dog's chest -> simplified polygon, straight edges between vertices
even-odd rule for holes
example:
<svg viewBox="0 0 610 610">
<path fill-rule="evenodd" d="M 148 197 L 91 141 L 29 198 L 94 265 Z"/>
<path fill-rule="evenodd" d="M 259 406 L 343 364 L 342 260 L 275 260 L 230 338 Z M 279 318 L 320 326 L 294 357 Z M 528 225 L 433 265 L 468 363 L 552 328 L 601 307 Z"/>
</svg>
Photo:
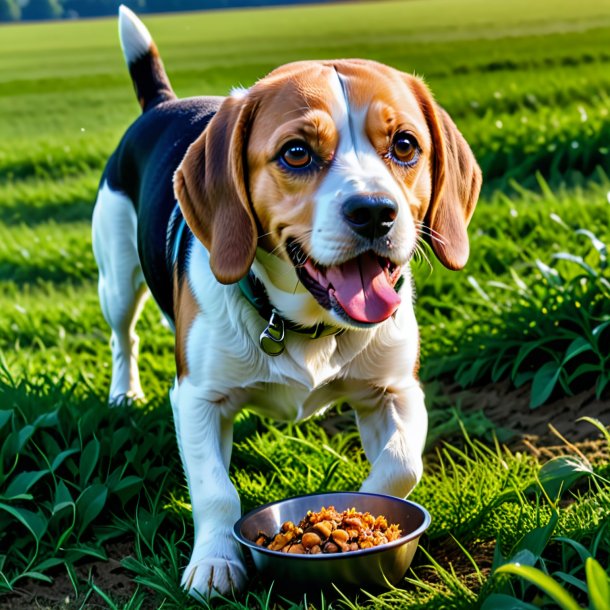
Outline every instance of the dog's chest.
<svg viewBox="0 0 610 610">
<path fill-rule="evenodd" d="M 260 383 L 246 388 L 246 404 L 260 415 L 264 415 L 278 420 L 297 421 L 304 419 L 324 409 L 337 401 L 337 393 L 333 383 L 310 390 L 302 386 L 277 383 Z"/>
<path fill-rule="evenodd" d="M 279 419 L 297 420 L 305 418 L 341 399 L 347 392 L 345 381 L 352 358 L 345 358 L 339 347 L 340 343 L 333 336 L 323 339 L 312 341 L 288 341 L 285 354 L 268 362 L 268 375 L 267 380 L 254 383 L 245 388 L 247 402 L 258 412 Z"/>
</svg>

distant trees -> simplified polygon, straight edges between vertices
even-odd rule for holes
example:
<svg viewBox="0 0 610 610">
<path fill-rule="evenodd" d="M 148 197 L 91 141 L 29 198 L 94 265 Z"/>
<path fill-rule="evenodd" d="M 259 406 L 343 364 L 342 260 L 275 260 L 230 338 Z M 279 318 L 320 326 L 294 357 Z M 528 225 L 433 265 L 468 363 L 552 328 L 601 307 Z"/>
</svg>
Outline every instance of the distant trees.
<svg viewBox="0 0 610 610">
<path fill-rule="evenodd" d="M 71 16 L 86 17 L 115 14 L 117 12 L 119 4 L 121 4 L 120 0 L 63 0 L 62 3 L 66 14 Z M 142 10 L 145 4 L 144 0 L 140 2 L 136 1 L 134 2 L 125 1 L 124 4 L 128 5 L 135 11 Z"/>
<path fill-rule="evenodd" d="M 15 0 L 0 0 L 0 22 L 5 22 L 16 21 L 20 19 L 21 15 L 21 11 L 19 6 Z"/>
<path fill-rule="evenodd" d="M 63 16 L 64 10 L 59 0 L 30 0 L 22 6 L 21 13 L 21 18 L 24 20 L 37 20 L 56 19 Z"/>
<path fill-rule="evenodd" d="M 41 20 L 63 18 L 91 17 L 116 14 L 120 3 L 123 2 L 136 12 L 144 13 L 151 12 L 171 12 L 268 5 L 291 4 L 318 2 L 322 3 L 330 0 L 0 0 L 0 22 L 8 22 L 20 20 Z"/>
</svg>

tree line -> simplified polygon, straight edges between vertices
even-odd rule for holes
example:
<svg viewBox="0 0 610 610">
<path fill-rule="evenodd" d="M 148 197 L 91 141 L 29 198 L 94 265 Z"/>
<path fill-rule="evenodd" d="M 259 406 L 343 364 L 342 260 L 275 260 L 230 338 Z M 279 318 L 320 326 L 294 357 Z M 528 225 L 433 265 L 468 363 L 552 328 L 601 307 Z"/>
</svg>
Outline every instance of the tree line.
<svg viewBox="0 0 610 610">
<path fill-rule="evenodd" d="M 125 4 L 138 13 L 192 11 L 211 9 L 273 5 L 311 3 L 315 2 L 322 3 L 328 0 L 131 0 L 0 0 L 0 22 L 25 21 L 33 21 L 55 19 L 85 18 L 116 14 L 120 3 Z"/>
</svg>

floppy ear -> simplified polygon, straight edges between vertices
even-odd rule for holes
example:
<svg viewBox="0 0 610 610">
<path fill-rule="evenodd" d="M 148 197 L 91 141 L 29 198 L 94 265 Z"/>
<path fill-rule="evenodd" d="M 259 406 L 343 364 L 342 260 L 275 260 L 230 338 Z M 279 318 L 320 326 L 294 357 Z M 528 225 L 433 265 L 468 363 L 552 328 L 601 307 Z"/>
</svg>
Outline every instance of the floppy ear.
<svg viewBox="0 0 610 610">
<path fill-rule="evenodd" d="M 434 150 L 432 164 L 432 195 L 424 222 L 429 229 L 428 239 L 435 254 L 445 267 L 454 270 L 463 268 L 468 260 L 469 252 L 469 242 L 466 230 L 478 199 L 482 180 L 481 171 L 469 146 L 446 111 L 436 104 L 425 86 L 420 81 L 412 79 L 412 87 L 424 112 L 432 138 Z"/>
<path fill-rule="evenodd" d="M 257 230 L 248 195 L 246 150 L 248 133 L 255 105 L 247 100 L 229 97 L 223 103 L 201 136 L 191 144 L 174 176 L 174 191 L 188 226 L 209 251 L 211 269 L 218 281 L 225 284 L 235 283 L 247 274 L 255 255 L 257 239 Z"/>
</svg>

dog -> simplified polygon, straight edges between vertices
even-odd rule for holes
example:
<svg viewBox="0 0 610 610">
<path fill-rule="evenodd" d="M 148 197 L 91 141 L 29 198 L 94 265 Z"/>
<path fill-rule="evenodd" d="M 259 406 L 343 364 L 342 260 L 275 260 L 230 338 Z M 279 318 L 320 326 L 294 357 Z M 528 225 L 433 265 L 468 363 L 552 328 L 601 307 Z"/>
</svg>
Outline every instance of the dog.
<svg viewBox="0 0 610 610">
<path fill-rule="evenodd" d="M 371 469 L 360 490 L 406 497 L 422 476 L 422 455 L 427 429 L 427 414 L 418 377 L 419 339 L 409 261 L 425 239 L 440 262 L 450 269 L 462 269 L 469 255 L 467 228 L 478 198 L 482 175 L 471 150 L 447 113 L 435 102 L 422 80 L 368 60 L 303 61 L 279 67 L 247 89 L 234 89 L 228 97 L 176 98 L 148 29 L 127 7 L 119 8 L 120 41 L 143 113 L 128 129 L 103 171 L 93 215 L 93 247 L 99 270 L 99 296 L 103 313 L 111 329 L 112 375 L 109 400 L 112 405 L 141 398 L 135 325 L 147 293 L 151 293 L 175 333 L 176 378 L 170 394 L 179 450 L 192 502 L 195 544 L 181 583 L 194 597 L 206 598 L 244 588 L 247 577 L 244 561 L 230 530 L 240 515 L 239 496 L 229 478 L 233 418 L 245 405 L 272 418 L 302 420 L 340 401 L 354 408 L 362 444 Z"/>
</svg>

